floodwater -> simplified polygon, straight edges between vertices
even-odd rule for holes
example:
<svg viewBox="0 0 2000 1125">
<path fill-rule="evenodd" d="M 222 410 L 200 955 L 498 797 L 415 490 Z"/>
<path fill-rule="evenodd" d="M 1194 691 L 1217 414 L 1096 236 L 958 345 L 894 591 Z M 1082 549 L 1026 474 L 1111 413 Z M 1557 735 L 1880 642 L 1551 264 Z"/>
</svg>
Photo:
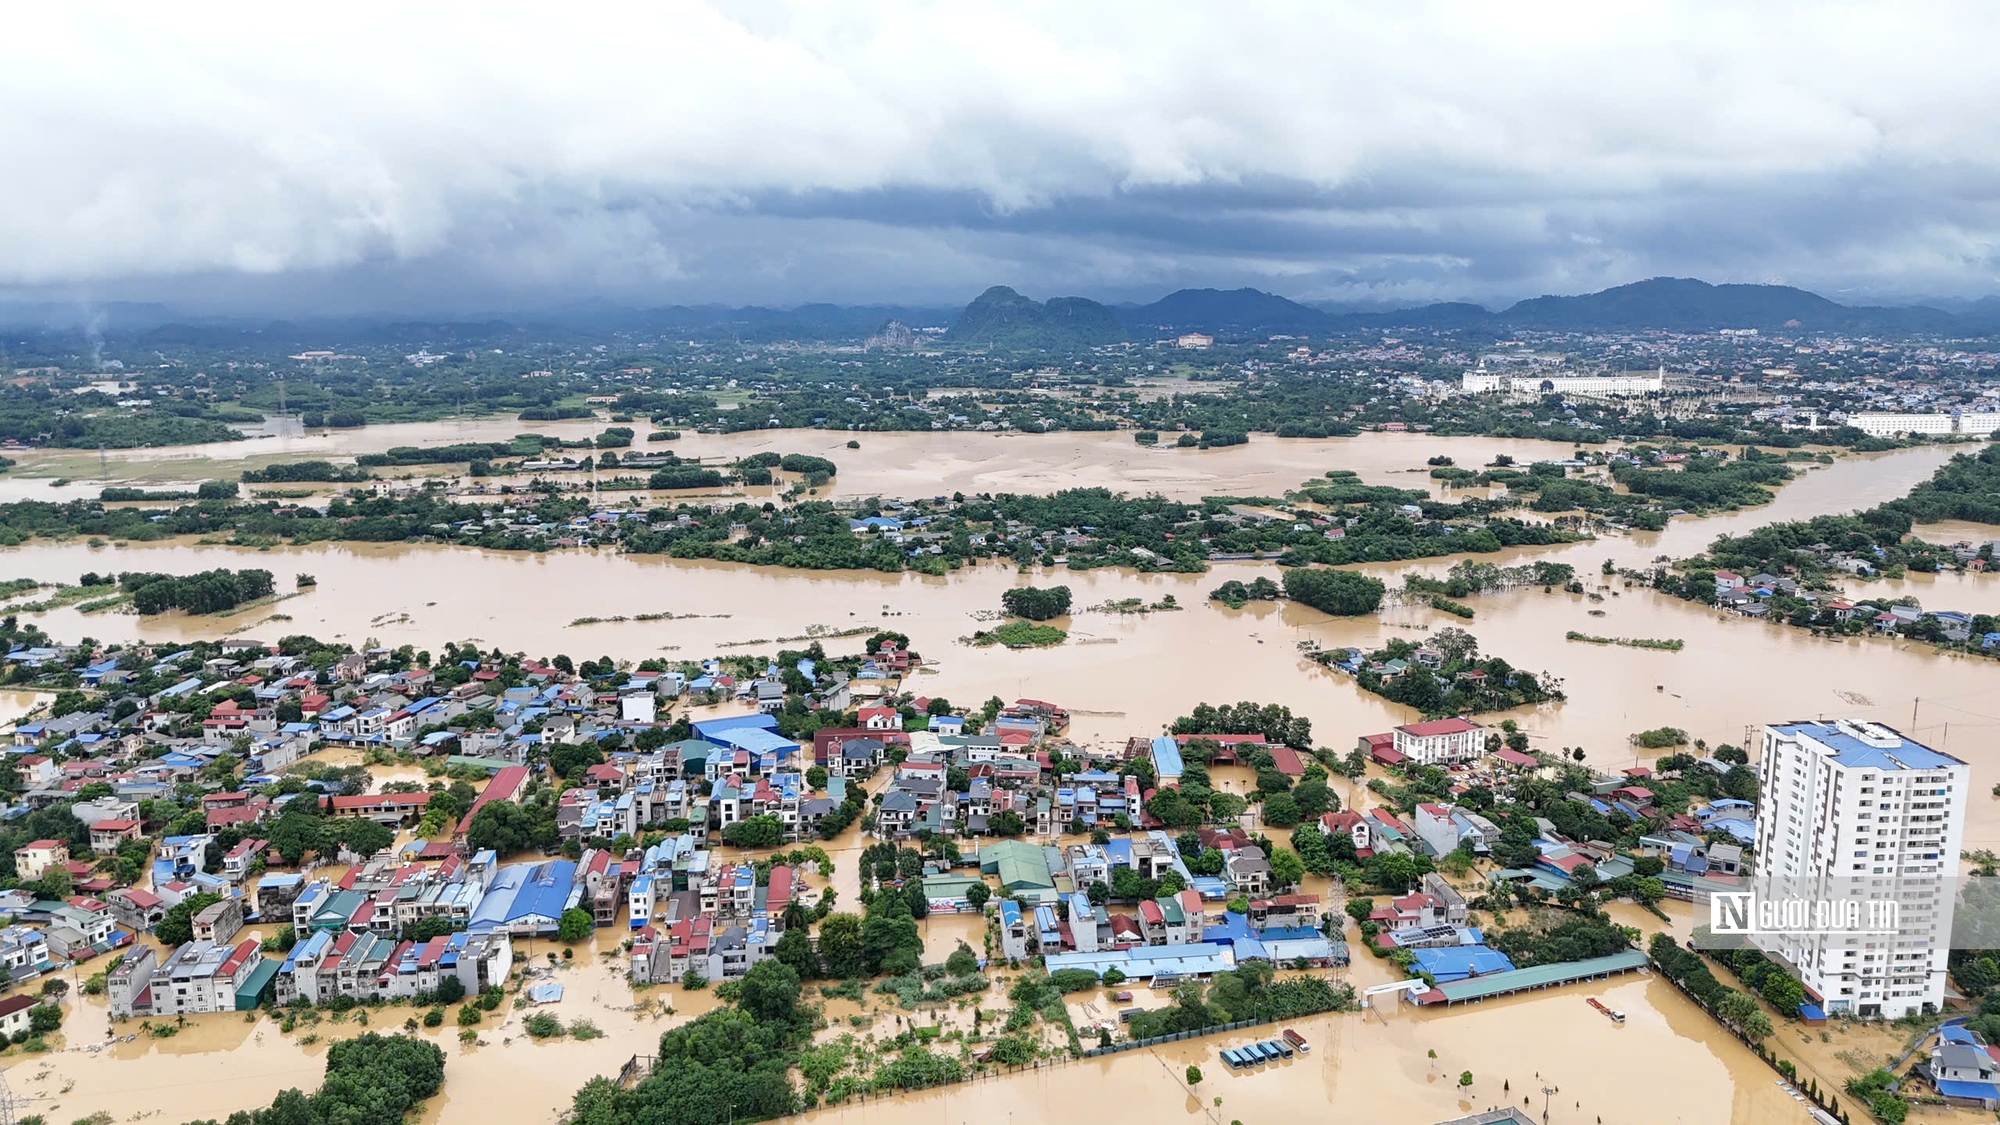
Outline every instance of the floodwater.
<svg viewBox="0 0 2000 1125">
<path fill-rule="evenodd" d="M 1257 603 L 1235 612 L 1205 600 L 1222 580 L 1280 573 L 1272 564 L 1224 563 L 1201 575 L 1049 570 L 1023 578 L 1011 564 L 989 563 L 937 578 L 907 574 L 789 571 L 593 551 L 522 554 L 412 545 L 322 544 L 296 549 L 34 543 L 0 553 L 1 576 L 67 580 L 86 570 L 139 569 L 185 572 L 227 565 L 316 574 L 317 587 L 267 608 L 223 618 L 50 611 L 34 619 L 56 636 L 174 642 L 233 633 L 271 641 L 287 633 L 435 649 L 452 639 L 546 655 L 692 658 L 803 647 L 815 631 L 832 652 L 857 647 L 868 630 L 903 631 L 932 665 L 910 683 L 915 690 L 969 704 L 993 696 L 1057 698 L 1074 712 L 1073 738 L 1102 745 L 1157 731 L 1196 702 L 1279 701 L 1312 718 L 1317 742 L 1340 749 L 1413 716 L 1301 657 L 1299 644 L 1372 646 L 1453 624 L 1470 629 L 1487 652 L 1561 679 L 1570 701 L 1512 715 L 1538 747 L 1579 747 L 1598 765 L 1631 765 L 1630 733 L 1670 725 L 1713 743 L 1742 743 L 1751 724 L 1840 713 L 1888 722 L 1984 766 L 1986 737 L 2000 717 L 1990 698 L 1996 669 L 1984 659 L 1944 656 L 1891 639 L 1825 640 L 1779 625 L 1743 620 L 1621 584 L 1600 589 L 1599 564 L 1608 557 L 1627 567 L 1699 549 L 1714 533 L 1899 495 L 1934 469 L 1942 450 L 1921 449 L 1814 469 L 1763 510 L 1677 523 L 1660 533 L 1506 552 L 1493 561 L 1563 560 L 1576 566 L 1589 595 L 1520 590 L 1471 598 L 1478 615 L 1468 623 L 1427 608 L 1394 608 L 1377 617 L 1339 620 L 1294 603 Z M 998 605 L 1001 591 L 1024 581 L 1070 585 L 1076 607 L 1066 645 L 1034 652 L 961 644 Z M 1927 576 L 1953 605 L 1999 601 L 2000 576 Z M 1598 636 L 1683 639 L 1680 653 L 1565 641 L 1572 630 Z M 1120 616 L 1087 608 L 1130 597 L 1154 604 L 1171 593 L 1182 610 Z M 2000 806 L 1975 815 L 1967 846 L 2000 846 Z M 1366 566 L 1393 585 L 1405 571 L 1442 572 L 1451 560 Z M 664 612 L 677 619 L 571 625 L 575 619 Z M 1915 588 L 1911 580 L 1865 588 Z"/>
<path fill-rule="evenodd" d="M 1210 495 L 1276 495 L 1334 468 L 1351 469 L 1369 481 L 1419 489 L 1430 484 L 1426 459 L 1443 453 L 1470 467 L 1504 453 L 1521 462 L 1571 456 L 1571 445 L 1519 439 L 1447 438 L 1430 435 L 1370 433 L 1350 438 L 1282 439 L 1257 434 L 1245 445 L 1209 450 L 1138 446 L 1129 432 L 1022 434 L 962 432 L 855 433 L 811 430 L 765 430 L 709 435 L 687 432 L 675 443 L 634 443 L 635 454 L 670 449 L 679 455 L 726 463 L 760 452 L 803 453 L 831 458 L 840 470 L 824 495 L 917 497 L 958 492 L 1044 493 L 1072 487 L 1101 487 L 1187 499 Z M 534 433 L 576 440 L 593 436 L 607 425 L 605 421 L 536 423 L 489 419 L 387 425 L 303 436 L 258 438 L 239 442 L 118 451 L 36 450 L 16 452 L 22 465 L 0 481 L 0 499 L 69 499 L 94 495 L 106 483 L 149 482 L 149 488 L 200 479 L 235 479 L 245 467 L 312 458 L 344 459 L 393 447 L 507 441 L 517 434 Z M 52 489 L 45 477 L 75 477 L 76 483 Z"/>
<path fill-rule="evenodd" d="M 1503 564 L 1550 558 L 1575 565 L 1588 594 L 1520 590 L 1471 598 L 1472 622 L 1409 606 L 1350 621 L 1284 602 L 1231 611 L 1204 600 L 1222 580 L 1279 574 L 1270 564 L 1224 564 L 1203 575 L 1146 575 L 1110 570 L 1019 575 L 1011 565 L 974 566 L 946 577 L 769 570 L 582 551 L 527 555 L 432 547 L 325 544 L 299 549 L 37 543 L 0 553 L 0 576 L 72 581 L 83 570 L 259 567 L 316 574 L 318 587 L 268 608 L 223 619 L 49 612 L 34 619 L 57 636 L 119 641 L 297 633 L 429 648 L 468 638 L 541 656 L 697 657 L 803 647 L 810 626 L 833 652 L 859 647 L 864 630 L 905 632 L 930 664 L 909 687 L 971 705 L 989 696 L 1054 698 L 1073 710 L 1073 738 L 1105 746 L 1154 732 L 1198 702 L 1277 701 L 1312 719 L 1317 743 L 1338 749 L 1414 716 L 1304 659 L 1299 644 L 1371 646 L 1453 624 L 1471 630 L 1487 652 L 1561 679 L 1569 702 L 1510 714 L 1542 749 L 1581 747 L 1596 766 L 1632 765 L 1630 733 L 1672 725 L 1710 743 L 1741 743 L 1756 723 L 1839 714 L 1884 721 L 1972 761 L 1978 786 L 1994 780 L 1995 666 L 1889 640 L 1824 640 L 1781 626 L 1739 619 L 1599 578 L 1603 559 L 1631 567 L 1700 550 L 1715 534 L 1888 500 L 1929 475 L 1950 450 L 1916 449 L 1815 467 L 1764 509 L 1675 523 L 1663 532 L 1506 553 Z M 1600 988 L 1606 1003 L 1628 1012 L 1626 1027 L 1610 1029 L 1575 988 L 1460 1010 L 1301 1020 L 1315 1053 L 1280 1067 L 1230 1076 L 1209 1040 L 922 1095 L 824 1111 L 820 1118 L 992 1121 L 1143 1111 L 1256 1122 L 1320 1102 L 1397 1121 L 1437 1121 L 1553 1088 L 1550 1122 L 1805 1119 L 1766 1069 L 1663 983 L 1633 976 Z M 1321 468 L 1350 467 L 1380 481 L 1447 449 L 1464 465 L 1486 460 L 1506 442 L 1411 439 L 1333 443 L 1254 441 L 1248 451 L 1143 451 L 1085 435 L 996 439 L 990 464 L 976 435 L 912 435 L 902 458 L 888 435 L 860 435 L 870 460 L 812 443 L 845 437 L 795 433 L 708 440 L 827 453 L 885 492 L 959 488 L 1023 488 L 1099 482 L 1183 493 L 1273 491 Z M 355 1027 L 322 1023 L 316 1047 L 268 1022 L 225 1016 L 199 1018 L 180 1034 L 16 1064 L 8 1081 L 55 1121 L 164 1103 L 170 1123 L 262 1103 L 284 1086 L 317 1084 L 326 1039 Z M 660 1030 L 714 1002 L 711 995 L 656 988 L 636 999 L 674 1001 L 678 1016 L 634 1012 L 618 961 L 578 952 L 559 1014 L 595 1021 L 605 1039 L 535 1044 L 520 1036 L 518 1012 L 482 1031 L 482 1046 L 460 1047 L 454 1025 L 438 1030 L 450 1056 L 445 1091 L 426 1108 L 425 1121 L 552 1120 L 581 1080 L 651 1051 Z M 1067 583 L 1075 592 L 1068 644 L 1044 651 L 980 649 L 961 644 L 1012 585 Z M 2000 578 L 1952 575 L 1856 586 L 1858 594 L 1916 592 L 1929 605 L 1978 609 L 2000 603 Z M 942 959 L 961 939 L 982 948 L 976 919 L 926 919 L 926 959 Z M 2000 848 L 2000 799 L 1976 798 L 1965 846 Z M 855 904 L 854 832 L 829 846 L 842 908 Z M 1569 642 L 1564 632 L 1684 640 L 1679 653 Z M 1125 473 L 1134 459 L 1219 473 L 1233 454 L 1242 461 L 1225 475 L 1156 481 Z M 1171 593 L 1184 609 L 1123 617 L 1085 608 L 1129 597 L 1152 603 Z M 102 1005 L 85 999 L 71 1026 L 73 1044 L 103 1028 Z M 1405 571 L 1442 572 L 1451 560 L 1366 567 L 1394 585 Z M 675 620 L 570 625 L 575 618 L 664 612 Z M 1209 1076 L 1192 1100 L 1178 1078 L 1191 1061 Z M 374 1016 L 378 1030 L 418 1013 L 390 1008 Z M 1385 971 L 1365 962 L 1349 971 L 1363 984 Z M 1476 1081 L 1462 1098 L 1455 1078 L 1468 1069 Z M 621 930 L 598 938 L 613 951 Z"/>
<path fill-rule="evenodd" d="M 16 1097 L 37 1097 L 28 1110 L 62 1122 L 108 1110 L 116 1120 L 157 1120 L 168 1125 L 264 1105 L 283 1088 L 314 1089 L 321 1083 L 329 1043 L 365 1032 L 401 1033 L 406 1020 L 421 1019 L 423 1008 L 389 1006 L 369 1012 L 369 1025 L 326 1018 L 284 1034 L 272 1018 L 235 1013 L 192 1017 L 171 1037 L 156 1037 L 134 1020 L 114 1027 L 120 1038 L 136 1033 L 135 1040 L 106 1045 L 107 1014 L 104 997 L 80 997 L 81 978 L 112 964 L 108 956 L 82 969 L 73 983 L 64 1050 L 44 1056 L 9 1056 L 6 1081 Z M 631 1055 L 656 1053 L 659 1033 L 716 1006 L 713 991 L 689 993 L 675 986 L 634 993 L 624 981 L 623 927 L 599 930 L 592 945 L 578 945 L 573 959 L 552 970 L 546 954 L 563 947 L 546 940 L 520 945 L 538 971 L 552 972 L 565 986 L 564 999 L 553 1005 L 520 1010 L 507 1006 L 485 1016 L 476 1045 L 461 1044 L 452 1007 L 442 1028 L 417 1030 L 446 1050 L 445 1089 L 425 1106 L 423 1123 L 495 1120 L 551 1122 L 586 1076 L 616 1072 Z M 553 1012 L 568 1026 L 585 1019 L 602 1031 L 602 1038 L 535 1041 L 524 1035 L 522 1019 L 537 1011 Z"/>
<path fill-rule="evenodd" d="M 1318 1016 L 1292 1022 L 1315 1050 L 1287 1062 L 1232 1074 L 1216 1055 L 1221 1048 L 1250 1041 L 1250 1033 L 1210 1037 L 941 1090 L 825 1109 L 807 1117 L 814 1123 L 986 1123 L 1112 1119 L 1271 1122 L 1295 1119 L 1302 1105 L 1333 1119 L 1362 1118 L 1397 1123 L 1429 1123 L 1510 1104 L 1539 1117 L 1546 1099 L 1551 1125 L 1588 1125 L 1600 1119 L 1621 1122 L 1805 1122 L 1806 1112 L 1775 1085 L 1776 1075 L 1663 982 L 1640 975 L 1445 1011 Z M 1615 1029 L 1583 1001 L 1591 994 L 1628 1013 L 1627 1024 Z M 1201 1067 L 1203 1080 L 1191 1095 L 1183 1074 L 1190 1064 Z M 1459 1087 L 1459 1074 L 1471 1071 L 1472 1086 Z"/>
<path fill-rule="evenodd" d="M 0 726 L 10 725 L 20 720 L 35 709 L 52 703 L 55 698 L 55 693 L 16 689 L 0 689 Z"/>
</svg>

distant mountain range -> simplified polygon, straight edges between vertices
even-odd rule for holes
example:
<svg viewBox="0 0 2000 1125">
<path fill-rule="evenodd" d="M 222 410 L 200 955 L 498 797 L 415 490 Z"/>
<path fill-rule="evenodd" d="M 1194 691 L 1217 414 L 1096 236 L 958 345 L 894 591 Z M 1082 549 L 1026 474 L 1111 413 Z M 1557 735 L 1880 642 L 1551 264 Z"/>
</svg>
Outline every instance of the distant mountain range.
<svg viewBox="0 0 2000 1125">
<path fill-rule="evenodd" d="M 2000 297 L 1962 303 L 1952 312 L 1929 306 L 1847 306 L 1793 286 L 1712 284 L 1693 279 L 1657 278 L 1578 296 L 1541 296 L 1496 311 L 1471 303 L 1449 302 L 1382 311 L 1334 313 L 1254 289 L 1182 289 L 1148 305 L 1115 308 L 1082 298 L 1055 298 L 1040 304 L 1004 286 L 989 289 L 965 309 L 946 336 L 948 340 L 1006 346 L 1058 348 L 1192 332 L 1223 335 L 1320 334 L 1362 330 L 1426 329 L 1504 333 L 1518 328 L 1548 331 L 1659 330 L 1698 332 L 1727 328 L 1902 334 L 1914 332 L 1977 335 L 2000 333 Z"/>
<path fill-rule="evenodd" d="M 1221 332 L 1332 332 L 1379 328 L 1507 331 L 1517 328 L 1559 331 L 1640 330 L 1710 331 L 1722 328 L 1787 329 L 1892 333 L 1925 332 L 1982 334 L 2000 331 L 2000 297 L 1964 303 L 1952 313 L 1930 306 L 1847 306 L 1795 287 L 1774 285 L 1712 284 L 1693 279 L 1657 278 L 1578 296 L 1545 296 L 1524 300 L 1497 312 L 1471 303 L 1448 302 L 1384 311 L 1331 313 L 1256 290 L 1184 289 L 1149 305 L 1120 311 L 1122 320 L 1134 330 Z"/>
<path fill-rule="evenodd" d="M 963 308 L 808 304 L 794 308 L 675 306 L 641 309 L 592 300 L 524 314 L 451 321 L 366 317 L 268 321 L 180 317 L 164 305 L 135 303 L 97 305 L 0 302 L 0 329 L 132 337 L 163 345 L 232 344 L 252 340 L 295 345 L 471 343 L 504 339 L 587 340 L 618 333 L 764 342 L 783 340 L 862 341 L 893 322 L 914 329 L 943 329 L 946 342 L 1014 348 L 1062 349 L 1194 332 L 1233 337 L 1417 329 L 1504 333 L 1517 329 L 1553 331 L 1643 330 L 1704 331 L 1726 328 L 1904 334 L 2000 335 L 2000 297 L 1902 306 L 1844 305 L 1805 290 L 1783 285 L 1710 284 L 1694 279 L 1656 278 L 1579 296 L 1538 296 L 1497 311 L 1463 301 L 1364 311 L 1318 308 L 1256 289 L 1182 289 L 1149 304 L 1114 306 L 1081 297 L 1056 297 L 1038 302 L 1006 286 L 993 286 Z"/>
<path fill-rule="evenodd" d="M 1405 328 L 1507 332 L 1516 328 L 1570 332 L 1659 329 L 1691 332 L 1736 328 L 1823 330 L 1827 332 L 1962 332 L 1969 335 L 2000 331 L 2000 297 L 1966 302 L 1955 312 L 1924 306 L 1853 306 L 1783 284 L 1709 284 L 1693 278 L 1653 278 L 1579 296 L 1537 296 L 1497 311 L 1464 302 L 1441 302 L 1377 312 L 1332 312 L 1251 288 L 1183 288 L 1149 304 L 1117 308 L 1075 296 L 1059 296 L 1041 304 L 1005 286 L 992 287 L 967 306 L 945 337 L 960 342 L 1056 348 L 1189 332 L 1245 336 L 1283 332 L 1298 334 Z"/>
</svg>

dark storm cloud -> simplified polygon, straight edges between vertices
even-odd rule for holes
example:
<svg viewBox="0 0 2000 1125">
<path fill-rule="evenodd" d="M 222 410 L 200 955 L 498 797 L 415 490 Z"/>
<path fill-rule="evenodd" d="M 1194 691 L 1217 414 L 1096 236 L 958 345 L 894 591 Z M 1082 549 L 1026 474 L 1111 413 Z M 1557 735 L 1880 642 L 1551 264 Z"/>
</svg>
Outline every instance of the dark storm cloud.
<svg viewBox="0 0 2000 1125">
<path fill-rule="evenodd" d="M 156 300 L 228 311 L 451 312 L 522 308 L 596 296 L 635 302 L 961 301 L 988 285 L 1141 300 L 1178 285 L 1255 285 L 1303 298 L 1508 300 L 1675 273 L 1870 293 L 1985 293 L 1996 287 L 2000 73 L 1987 56 L 1995 15 L 1985 6 L 1672 5 L 930 5 L 883 2 L 833 6 L 665 4 L 490 7 L 479 21 L 417 7 L 182 12 L 49 6 L 18 16 L 13 43 L 34 45 L 0 66 L 0 135 L 11 173 L 0 180 L 0 293 Z"/>
</svg>

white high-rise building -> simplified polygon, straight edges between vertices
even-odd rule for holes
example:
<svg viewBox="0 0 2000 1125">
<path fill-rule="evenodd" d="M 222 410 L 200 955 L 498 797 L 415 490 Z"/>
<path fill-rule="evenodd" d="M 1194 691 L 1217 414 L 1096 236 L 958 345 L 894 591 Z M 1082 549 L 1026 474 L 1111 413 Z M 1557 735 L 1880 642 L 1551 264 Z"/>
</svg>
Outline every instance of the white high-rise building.
<svg viewBox="0 0 2000 1125">
<path fill-rule="evenodd" d="M 1757 817 L 1757 880 L 1760 896 L 1855 903 L 1860 924 L 1840 920 L 1837 907 L 1830 925 L 1792 925 L 1751 938 L 1764 951 L 1792 965 L 1811 996 L 1828 1013 L 1893 1019 L 1914 1012 L 1942 1009 L 1954 892 L 1970 784 L 1967 763 L 1922 745 L 1883 725 L 1837 720 L 1767 725 L 1759 769 L 1762 788 Z"/>
</svg>

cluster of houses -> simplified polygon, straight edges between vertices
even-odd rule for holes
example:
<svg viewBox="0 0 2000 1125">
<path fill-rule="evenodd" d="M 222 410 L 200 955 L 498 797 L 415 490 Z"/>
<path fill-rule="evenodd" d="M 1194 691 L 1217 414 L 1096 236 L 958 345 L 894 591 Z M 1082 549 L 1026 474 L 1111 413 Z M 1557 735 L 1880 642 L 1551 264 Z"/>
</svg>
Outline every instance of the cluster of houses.
<svg viewBox="0 0 2000 1125">
<path fill-rule="evenodd" d="M 781 709 L 787 694 L 778 668 L 738 680 L 711 661 L 693 678 L 679 671 L 635 672 L 615 688 L 601 689 L 552 667 L 525 660 L 512 678 L 488 662 L 466 660 L 464 682 L 442 686 L 434 669 L 370 672 L 389 652 L 350 653 L 322 672 L 257 640 L 230 639 L 194 672 L 142 700 L 137 711 L 115 717 L 108 705 L 18 724 L 13 733 L 13 763 L 24 779 L 23 807 L 34 808 L 73 799 L 74 790 L 98 780 L 112 783 L 122 801 L 90 822 L 109 821 L 99 852 L 113 851 L 119 838 L 137 838 L 136 801 L 172 795 L 173 784 L 193 777 L 225 752 L 240 756 L 250 776 L 262 780 L 324 746 L 382 747 L 493 769 L 528 764 L 554 746 L 625 736 L 655 725 L 661 702 L 693 693 L 704 701 L 745 700 L 767 714 Z M 891 643 L 854 673 L 817 677 L 804 666 L 816 707 L 845 710 L 853 699 L 877 698 L 912 665 L 912 656 Z M 132 676 L 116 658 L 52 647 L 15 649 L 5 661 L 35 668 L 81 664 L 85 687 L 112 689 Z M 199 737 L 168 734 L 186 715 L 183 701 L 226 690 L 232 695 L 207 708 Z M 194 653 L 186 651 L 148 658 L 153 673 L 181 675 Z M 383 820 L 409 813 L 408 807 L 380 809 Z M 239 689 L 248 689 L 250 702 L 238 702 Z"/>
<path fill-rule="evenodd" d="M 634 982 L 737 979 L 775 950 L 794 908 L 817 900 L 798 868 L 733 859 L 736 832 L 762 820 L 759 842 L 805 841 L 865 810 L 879 839 L 953 837 L 983 840 L 955 861 L 930 860 L 921 882 L 931 912 L 988 912 L 1004 957 L 1153 979 L 1209 974 L 1248 961 L 1312 965 L 1344 964 L 1348 949 L 1315 896 L 1283 893 L 1246 824 L 1196 834 L 1223 862 L 1196 876 L 1146 806 L 1157 790 L 1180 785 L 1186 743 L 1203 738 L 1216 765 L 1256 756 L 1293 781 L 1306 769 L 1298 753 L 1255 734 L 1138 737 L 1119 750 L 1087 751 L 1060 740 L 1070 716 L 1056 703 L 1023 698 L 976 723 L 889 691 L 914 659 L 890 644 L 852 675 L 826 676 L 799 662 L 815 706 L 855 710 L 853 723 L 794 740 L 779 731 L 792 669 L 737 679 L 711 662 L 700 673 L 634 673 L 609 690 L 532 661 L 503 672 L 474 660 L 445 687 L 429 669 L 374 673 L 370 654 L 354 654 L 319 672 L 254 641 L 238 641 L 135 712 L 83 711 L 19 728 L 12 758 L 27 787 L 22 809 L 67 802 L 99 857 L 145 837 L 139 802 L 173 795 L 222 753 L 251 750 L 243 788 L 202 796 L 204 832 L 150 840 L 150 877 L 143 888 L 114 886 L 64 840 L 33 840 L 13 856 L 23 881 L 59 864 L 73 874 L 78 895 L 67 902 L 1 901 L 0 961 L 18 981 L 87 955 L 128 948 L 108 977 L 114 1016 L 163 1016 L 243 1009 L 267 1001 L 406 998 L 432 993 L 450 976 L 474 991 L 504 979 L 515 941 L 556 934 L 567 911 L 630 928 L 628 971 Z M 299 799 L 319 801 L 328 813 L 406 825 L 423 814 L 429 793 L 262 793 L 270 774 L 323 745 L 383 746 L 484 769 L 490 780 L 448 835 L 356 861 L 338 879 L 264 871 L 260 825 Z M 485 805 L 519 795 L 555 748 L 604 740 L 615 747 L 556 796 L 555 825 L 570 857 L 509 864 L 468 846 L 467 829 Z M 1436 877 L 1379 907 L 1373 922 L 1439 983 L 1512 968 L 1465 925 L 1464 901 Z M 1345 836 L 1363 860 L 1385 852 L 1490 854 L 1500 830 L 1476 809 L 1437 801 L 1403 816 L 1381 809 L 1325 814 L 1320 831 Z M 1408 724 L 1359 743 L 1376 762 L 1451 766 L 1461 791 L 1541 766 L 1532 755 L 1488 751 L 1484 727 L 1453 718 Z M 1661 857 L 1670 891 L 1740 866 L 1742 849 L 1705 842 L 1721 831 L 1755 839 L 1749 815 L 1718 801 L 1690 816 L 1666 818 L 1641 852 Z M 1542 820 L 1533 867 L 1495 872 L 1494 880 L 1559 888 L 1585 863 L 1610 879 L 1633 865 L 1599 841 L 1572 841 Z M 1646 770 L 1632 770 L 1571 796 L 1608 815 L 1654 819 Z M 630 734 L 660 731 L 660 702 L 682 696 L 747 703 L 742 713 L 691 722 L 688 738 L 664 744 Z M 133 941 L 194 894 L 219 896 L 193 919 L 193 940 L 167 953 Z M 249 688 L 252 705 L 224 699 L 208 709 L 197 740 L 164 732 L 186 713 L 160 703 L 224 686 Z M 290 922 L 296 944 L 269 956 L 239 931 L 254 922 Z M 1106 842 L 1045 846 L 1016 838 L 1114 828 Z M 1134 876 L 1172 889 L 1138 899 L 1106 892 Z M 76 653 L 18 649 L 8 660 L 64 663 Z M 117 661 L 88 664 L 99 685 L 116 683 Z M 101 781 L 110 795 L 79 802 L 76 790 Z M 158 668 L 186 667 L 186 653 L 163 657 Z M 888 770 L 872 795 L 860 785 Z"/>
<path fill-rule="evenodd" d="M 443 975 L 455 975 L 472 991 L 502 982 L 511 963 L 513 940 L 555 934 L 565 911 L 580 907 L 596 910 L 606 898 L 622 907 L 628 862 L 596 849 L 574 862 L 560 858 L 501 866 L 490 850 L 467 855 L 450 843 L 414 841 L 396 853 L 373 857 L 352 866 L 337 880 L 282 873 L 258 878 L 253 895 L 239 894 L 215 902 L 193 916 L 193 939 L 161 958 L 149 945 L 136 945 L 124 954 L 107 978 L 113 1017 L 167 1016 L 254 1008 L 265 1000 L 325 1003 L 342 996 L 361 1002 L 413 997 L 435 991 Z M 282 957 L 266 957 L 253 940 L 235 940 L 244 923 L 253 920 L 289 923 L 296 942 Z M 452 930 L 417 940 L 403 936 L 431 919 L 430 931 Z"/>
<path fill-rule="evenodd" d="M 1326 920 L 1320 901 L 1312 895 L 1274 895 L 1271 864 L 1240 828 L 1199 832 L 1203 848 L 1219 851 L 1224 860 L 1220 876 L 1191 874 L 1174 837 L 1158 829 L 1097 844 L 1072 844 L 1065 848 L 1005 840 L 985 845 L 968 862 L 977 864 L 978 875 L 925 875 L 924 887 L 934 910 L 966 910 L 965 887 L 991 878 L 1001 894 L 992 911 L 1002 955 L 1012 960 L 1040 956 L 1051 970 L 1083 967 L 1100 974 L 1114 968 L 1128 978 L 1210 974 L 1247 959 L 1325 965 L 1347 962 L 1345 942 L 1321 932 Z M 1112 887 L 1126 868 L 1143 880 L 1160 880 L 1173 873 L 1183 889 L 1127 904 L 1112 904 L 1106 892 L 1091 893 L 1094 886 Z M 1244 912 L 1227 910 L 1222 903 L 1239 898 L 1249 904 Z"/>
<path fill-rule="evenodd" d="M 681 979 L 690 972 L 709 981 L 739 980 L 757 962 L 774 955 L 778 940 L 784 935 L 788 911 L 804 890 L 797 868 L 772 865 L 760 886 L 754 865 L 716 862 L 685 835 L 648 848 L 627 891 L 629 919 L 634 931 L 629 957 L 629 975 L 634 983 L 662 983 Z"/>
<path fill-rule="evenodd" d="M 1863 621 L 1877 633 L 1893 634 L 1927 619 L 1937 622 L 1946 641 L 1959 645 L 1973 641 L 1974 615 L 1956 611 L 1926 611 L 1919 606 L 1903 604 L 1879 606 L 1866 602 L 1854 602 L 1802 588 L 1796 580 L 1762 572 L 1746 577 L 1730 570 L 1714 571 L 1714 603 L 1737 614 L 1757 618 L 1769 616 L 1773 597 L 1797 598 L 1830 613 L 1837 622 Z M 1875 572 L 1872 562 L 1856 556 L 1835 554 L 1828 557 L 1829 563 L 1839 569 L 1865 576 Z M 1960 543 L 1953 549 L 1962 561 L 1980 562 L 1971 543 Z M 1980 647 L 1990 649 L 2000 645 L 2000 632 L 1986 632 L 1977 639 Z"/>
</svg>

